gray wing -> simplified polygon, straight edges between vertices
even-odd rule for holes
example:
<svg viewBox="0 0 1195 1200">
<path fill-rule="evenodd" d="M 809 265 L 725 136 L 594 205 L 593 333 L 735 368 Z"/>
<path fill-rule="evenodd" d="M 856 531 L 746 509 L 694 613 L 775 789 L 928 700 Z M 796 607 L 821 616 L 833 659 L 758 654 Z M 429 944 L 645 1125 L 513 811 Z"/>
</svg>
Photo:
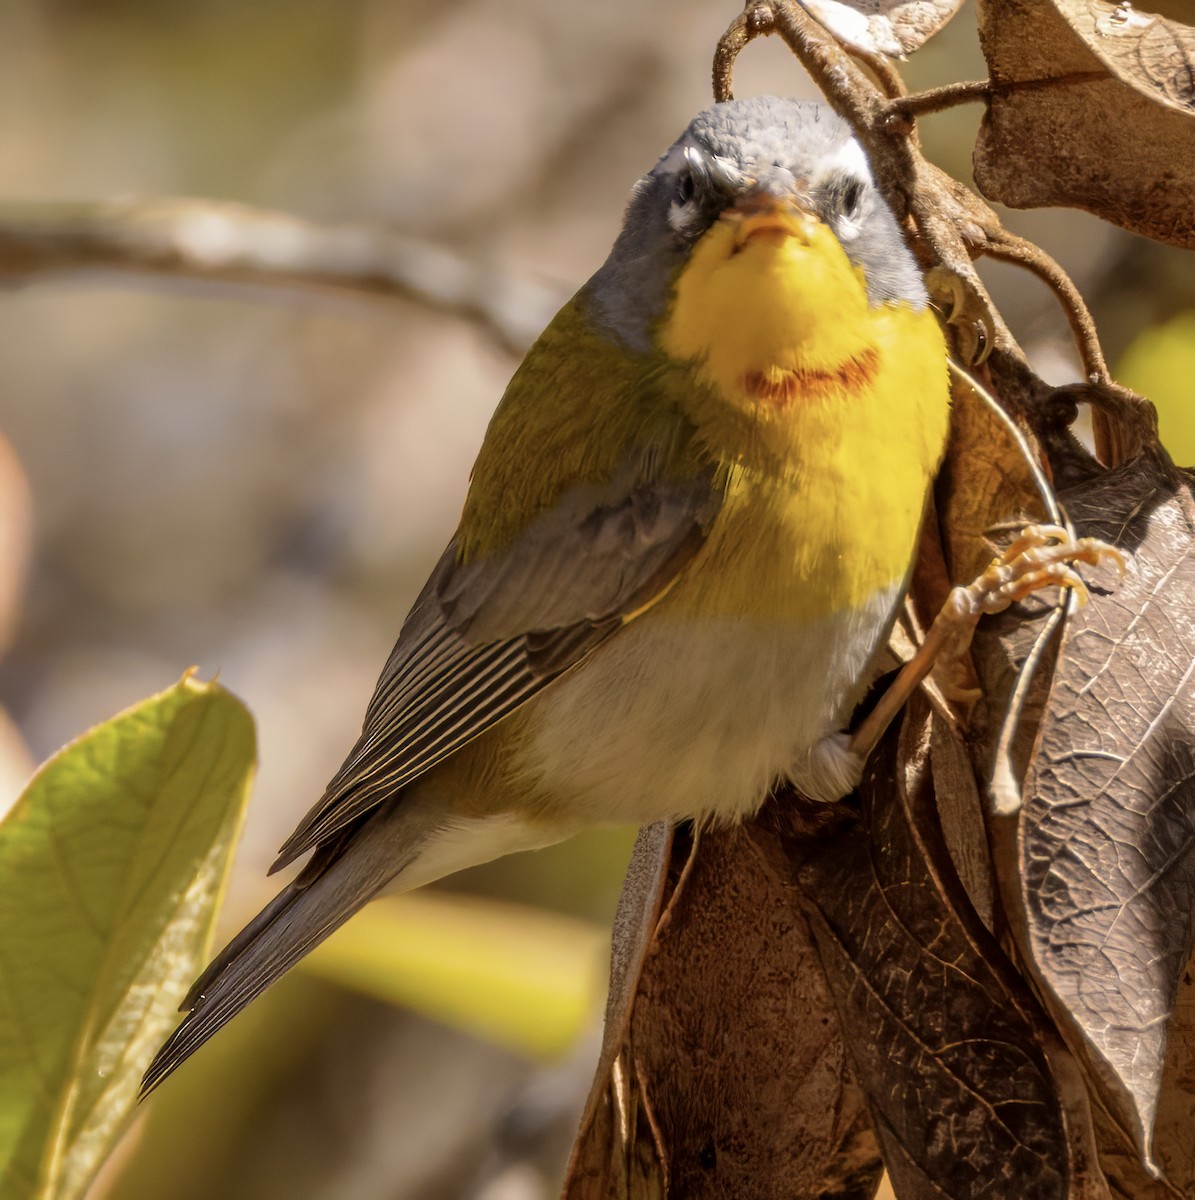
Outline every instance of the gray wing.
<svg viewBox="0 0 1195 1200">
<path fill-rule="evenodd" d="M 322 797 L 283 846 L 272 872 L 332 837 L 511 712 L 573 666 L 664 591 L 700 547 L 722 501 L 709 470 L 693 480 L 674 482 L 631 480 L 602 489 L 579 486 L 530 524 L 514 545 L 498 555 L 458 564 L 456 541 L 449 545 L 408 617 L 368 707 L 361 736 Z"/>
</svg>

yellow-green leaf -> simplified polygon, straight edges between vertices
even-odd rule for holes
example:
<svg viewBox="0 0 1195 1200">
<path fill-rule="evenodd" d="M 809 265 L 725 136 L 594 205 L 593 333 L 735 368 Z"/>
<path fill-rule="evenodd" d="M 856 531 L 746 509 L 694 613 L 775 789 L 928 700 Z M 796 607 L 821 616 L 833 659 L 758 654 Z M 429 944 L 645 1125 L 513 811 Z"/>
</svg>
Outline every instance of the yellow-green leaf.
<svg viewBox="0 0 1195 1200">
<path fill-rule="evenodd" d="M 44 764 L 0 828 L 0 1200 L 68 1200 L 81 1196 L 132 1114 L 141 1074 L 156 1047 L 178 1018 L 175 1010 L 209 948 L 211 928 L 243 813 L 255 757 L 254 722 L 242 704 L 222 688 L 189 678 L 88 732 Z"/>
<path fill-rule="evenodd" d="M 533 1057 L 548 1058 L 566 1051 L 592 1023 L 604 995 L 609 933 L 587 922 L 525 906 L 441 892 L 427 892 L 382 900 L 368 906 L 305 960 L 306 968 L 326 978 L 390 1002 L 405 1005 L 445 1023 Z"/>
<path fill-rule="evenodd" d="M 1157 406 L 1161 439 L 1173 459 L 1183 466 L 1195 466 L 1195 322 L 1195 311 L 1186 311 L 1159 326 L 1144 330 L 1129 347 L 1120 360 L 1116 374 L 1119 381 L 1150 399 Z"/>
</svg>

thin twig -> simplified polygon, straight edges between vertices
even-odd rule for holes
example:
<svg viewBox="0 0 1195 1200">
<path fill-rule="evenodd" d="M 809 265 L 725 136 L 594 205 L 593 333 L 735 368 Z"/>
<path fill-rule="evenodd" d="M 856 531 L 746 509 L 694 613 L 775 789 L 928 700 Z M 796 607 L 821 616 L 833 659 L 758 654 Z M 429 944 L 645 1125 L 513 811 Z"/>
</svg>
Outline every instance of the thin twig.
<svg viewBox="0 0 1195 1200">
<path fill-rule="evenodd" d="M 1012 234 L 1002 227 L 985 232 L 986 240 L 978 249 L 988 256 L 1020 266 L 1034 274 L 1051 288 L 1068 321 L 1080 356 L 1087 382 L 1112 392 L 1132 396 L 1113 381 L 1102 350 L 1095 322 L 1079 290 L 1061 266 L 1038 246 Z M 1136 423 L 1123 424 L 1117 415 L 1099 407 L 1092 406 L 1092 426 L 1097 457 L 1107 466 L 1117 466 L 1140 447 L 1140 428 Z"/>
<path fill-rule="evenodd" d="M 987 100 L 991 94 L 990 80 L 960 82 L 916 93 L 898 96 L 891 100 L 887 106 L 888 114 L 909 119 L 945 110 L 959 105 Z"/>
<path fill-rule="evenodd" d="M 767 4 L 751 0 L 747 6 L 731 24 L 720 39 L 715 51 L 713 66 L 713 92 L 715 100 L 719 102 L 733 99 L 733 68 L 738 55 L 746 45 L 755 38 L 772 32 L 774 27 L 772 11 Z"/>
<path fill-rule="evenodd" d="M 1149 400 L 1116 383 L 1109 381 L 1094 383 L 1078 383 L 1055 390 L 1055 395 L 1067 395 L 1075 404 L 1086 404 L 1090 410 L 1097 457 L 1105 466 L 1119 466 L 1151 446 L 1156 454 L 1159 450 L 1157 409 Z"/>
<path fill-rule="evenodd" d="M 1063 309 L 1074 335 L 1087 379 L 1094 383 L 1110 383 L 1110 374 L 1103 354 L 1094 320 L 1079 291 L 1061 266 L 1049 255 L 1034 244 L 1001 228 L 995 238 L 991 237 L 979 247 L 982 253 L 994 258 L 1021 266 L 1037 276 L 1051 288 Z"/>
<path fill-rule="evenodd" d="M 1022 796 L 1013 761 L 1013 749 L 1031 687 L 1046 649 L 1078 599 L 1073 591 L 1066 591 L 1058 600 L 1044 622 L 1016 676 L 1014 686 L 1001 721 L 988 788 L 995 814 L 999 816 L 1014 816 L 1020 811 Z"/>
<path fill-rule="evenodd" d="M 1062 87 L 1071 87 L 1089 83 L 1107 81 L 1110 74 L 1105 70 L 1073 72 L 1061 75 L 1049 75 L 1026 79 L 992 81 L 990 87 L 992 95 L 1007 96 L 1026 91 L 1055 91 Z"/>
<path fill-rule="evenodd" d="M 888 58 L 879 53 L 874 53 L 852 44 L 848 44 L 843 47 L 852 57 L 869 71 L 886 96 L 893 102 L 907 96 L 907 89 L 898 71 Z"/>
<path fill-rule="evenodd" d="M 476 320 L 505 347 L 521 354 L 566 298 L 563 290 L 510 275 L 462 257 L 449 250 L 403 236 L 379 226 L 351 225 L 323 226 L 283 213 L 227 202 L 168 198 L 78 205 L 0 206 L 0 284 L 21 284 L 40 277 L 102 271 L 211 282 L 348 293 L 360 296 L 411 299 Z"/>
</svg>

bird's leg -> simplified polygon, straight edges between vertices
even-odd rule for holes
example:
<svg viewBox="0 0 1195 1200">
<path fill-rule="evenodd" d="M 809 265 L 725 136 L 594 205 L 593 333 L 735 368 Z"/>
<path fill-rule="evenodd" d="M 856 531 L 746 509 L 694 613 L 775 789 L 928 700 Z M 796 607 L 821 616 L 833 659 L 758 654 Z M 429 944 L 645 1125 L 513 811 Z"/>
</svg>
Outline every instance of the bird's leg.
<svg viewBox="0 0 1195 1200">
<path fill-rule="evenodd" d="M 809 798 L 833 801 L 849 793 L 859 783 L 866 759 L 908 699 L 940 660 L 960 657 L 966 651 L 981 615 L 998 613 L 1035 592 L 1052 585 L 1073 589 L 1081 606 L 1090 598 L 1087 586 L 1074 567 L 1078 564 L 1114 563 L 1122 576 L 1128 565 L 1128 555 L 1095 537 L 1075 539 L 1061 526 L 1031 525 L 970 585 L 953 588 L 914 657 L 905 664 L 874 707 L 853 733 L 838 732 L 822 739 L 811 750 L 807 766 L 794 781 Z"/>
</svg>

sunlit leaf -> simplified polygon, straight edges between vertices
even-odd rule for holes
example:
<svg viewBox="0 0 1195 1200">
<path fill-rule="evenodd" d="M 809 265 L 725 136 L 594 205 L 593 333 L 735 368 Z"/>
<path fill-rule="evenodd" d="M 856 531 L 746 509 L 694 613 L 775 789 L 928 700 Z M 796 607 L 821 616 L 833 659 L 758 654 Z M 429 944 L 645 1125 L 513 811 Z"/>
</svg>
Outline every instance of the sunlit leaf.
<svg viewBox="0 0 1195 1200">
<path fill-rule="evenodd" d="M 156 1092 L 145 1116 L 114 1155 L 125 1159 L 109 1179 L 110 1158 L 100 1193 L 104 1200 L 210 1200 L 218 1196 L 247 1195 L 230 1190 L 227 1183 L 245 1169 L 243 1154 L 247 1140 L 268 1121 L 280 1094 L 291 1095 L 297 1079 L 309 1079 L 313 1057 L 317 1059 L 338 1018 L 343 1019 L 346 1000 L 343 991 L 296 971 L 274 986 L 172 1078 L 171 1085 Z M 328 1154 L 335 1154 L 338 1148 L 329 1141 Z"/>
<path fill-rule="evenodd" d="M 749 827 L 704 831 L 695 845 L 686 831 L 669 840 L 664 829 L 640 841 L 617 929 L 626 944 L 615 950 L 615 986 L 624 996 L 610 1007 L 618 1044 L 604 1046 L 600 1073 L 573 1154 L 564 1194 L 570 1200 L 645 1200 L 667 1194 L 693 1199 L 780 1195 L 798 1200 L 858 1200 L 873 1196 L 881 1168 L 862 1093 L 850 1078 L 843 1038 L 830 1013 L 830 994 L 806 923 L 784 870 L 776 870 L 780 846 L 773 819 Z M 666 854 L 666 896 L 655 884 L 660 853 Z"/>
<path fill-rule="evenodd" d="M 1176 999 L 1195 941 L 1189 915 L 1195 902 L 1195 674 L 1195 554 L 1190 483 L 1177 481 L 1159 464 L 1146 457 L 1066 497 L 1070 514 L 1080 532 L 1112 539 L 1134 552 L 1134 569 L 1117 588 L 1070 617 L 1019 820 L 1017 863 L 1031 958 L 1052 995 L 1060 1021 L 1083 1035 L 1076 1042 L 1114 1112 L 1148 1161 L 1155 1155 L 1155 1123 Z"/>
<path fill-rule="evenodd" d="M 993 86 L 974 156 L 975 179 L 984 196 L 1013 207 L 1070 206 L 1081 208 L 1138 233 L 1179 246 L 1195 247 L 1192 200 L 1195 182 L 1195 28 L 1112 0 L 985 0 L 979 6 L 980 38 Z"/>
<path fill-rule="evenodd" d="M 1132 343 L 1118 364 L 1117 377 L 1120 382 L 1149 398 L 1157 406 L 1161 439 L 1175 461 L 1186 466 L 1195 465 L 1195 310 L 1180 314 L 1162 325 L 1147 329 Z"/>
<path fill-rule="evenodd" d="M 0 1188 L 2 1200 L 61 1200 L 81 1196 L 130 1116 L 142 1072 L 158 1043 L 177 1019 L 175 1009 L 207 952 L 212 921 L 242 816 L 255 756 L 254 723 L 242 704 L 222 688 L 189 678 L 90 731 L 44 764 L 0 828 Z"/>
<path fill-rule="evenodd" d="M 843 42 L 866 52 L 902 58 L 916 49 L 950 20 L 962 6 L 962 0 L 805 0 L 805 7 Z"/>
</svg>

